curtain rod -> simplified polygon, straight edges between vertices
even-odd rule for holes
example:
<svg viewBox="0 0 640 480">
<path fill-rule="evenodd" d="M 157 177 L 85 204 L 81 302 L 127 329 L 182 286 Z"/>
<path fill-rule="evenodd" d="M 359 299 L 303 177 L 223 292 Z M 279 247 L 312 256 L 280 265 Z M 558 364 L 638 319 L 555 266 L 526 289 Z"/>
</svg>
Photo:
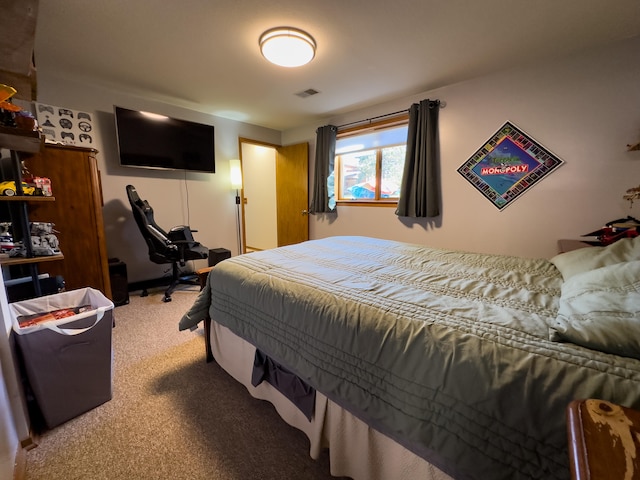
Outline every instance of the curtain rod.
<svg viewBox="0 0 640 480">
<path fill-rule="evenodd" d="M 398 111 L 369 118 L 337 126 L 336 129 L 340 129 L 345 127 L 367 122 L 371 123 L 371 121 L 389 117 L 395 116 L 409 112 L 409 109 L 405 109 Z M 446 102 L 437 100 L 432 100 L 440 103 L 439 104 L 440 108 L 444 108 L 446 106 Z"/>
</svg>

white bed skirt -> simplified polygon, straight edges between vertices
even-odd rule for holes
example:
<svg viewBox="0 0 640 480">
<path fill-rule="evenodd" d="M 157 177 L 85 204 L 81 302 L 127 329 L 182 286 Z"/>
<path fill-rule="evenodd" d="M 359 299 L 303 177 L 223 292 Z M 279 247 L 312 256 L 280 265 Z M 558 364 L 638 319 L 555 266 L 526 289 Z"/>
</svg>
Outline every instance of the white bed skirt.
<svg viewBox="0 0 640 480">
<path fill-rule="evenodd" d="M 218 364 L 245 387 L 253 397 L 269 401 L 276 409 L 285 422 L 305 433 L 310 442 L 310 456 L 316 460 L 324 448 L 329 448 L 331 474 L 335 476 L 346 476 L 358 480 L 397 480 L 406 479 L 437 480 L 453 480 L 448 475 L 388 437 L 370 427 L 350 413 L 320 393 L 316 393 L 315 413 L 311 421 L 283 395 L 266 381 L 254 388 L 250 382 L 255 353 L 255 347 L 233 333 L 227 328 L 211 321 L 211 345 L 213 354 Z"/>
</svg>

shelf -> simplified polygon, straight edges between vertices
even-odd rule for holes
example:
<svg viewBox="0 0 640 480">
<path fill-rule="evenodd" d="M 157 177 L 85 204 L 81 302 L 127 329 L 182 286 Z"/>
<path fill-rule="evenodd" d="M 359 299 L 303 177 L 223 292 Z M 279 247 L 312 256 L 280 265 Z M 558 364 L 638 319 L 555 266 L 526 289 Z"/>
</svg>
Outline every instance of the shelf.
<svg viewBox="0 0 640 480">
<path fill-rule="evenodd" d="M 638 144 L 631 145 L 627 145 L 628 149 L 628 151 L 636 151 L 640 150 L 640 143 L 636 143 Z"/>
<path fill-rule="evenodd" d="M 40 256 L 28 258 L 20 257 L 0 258 L 0 265 L 5 266 L 25 264 L 41 263 L 61 260 L 65 259 L 63 254 L 57 254 L 59 255 L 44 256 Z"/>
<path fill-rule="evenodd" d="M 0 201 L 15 201 L 38 202 L 51 202 L 55 201 L 55 197 L 51 196 L 0 196 Z"/>
<path fill-rule="evenodd" d="M 21 152 L 36 153 L 42 149 L 43 143 L 41 135 L 39 131 L 32 131 L 0 126 L 0 148 L 4 148 Z"/>
</svg>

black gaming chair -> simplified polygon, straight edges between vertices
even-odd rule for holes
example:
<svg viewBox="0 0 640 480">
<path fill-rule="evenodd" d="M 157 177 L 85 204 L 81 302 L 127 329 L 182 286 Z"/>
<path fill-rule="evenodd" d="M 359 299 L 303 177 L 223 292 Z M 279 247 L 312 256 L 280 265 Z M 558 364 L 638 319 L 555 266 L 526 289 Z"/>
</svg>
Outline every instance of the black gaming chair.
<svg viewBox="0 0 640 480">
<path fill-rule="evenodd" d="M 179 272 L 179 265 L 184 266 L 186 261 L 191 260 L 204 259 L 208 258 L 208 249 L 195 241 L 192 234 L 196 230 L 192 230 L 187 226 L 175 226 L 167 233 L 156 224 L 154 220 L 153 209 L 146 200 L 141 200 L 134 186 L 128 185 L 126 189 L 135 220 L 147 244 L 150 260 L 157 264 L 172 264 L 172 273 L 171 282 L 164 295 L 163 302 L 171 302 L 171 294 L 179 283 L 192 283 L 181 278 Z"/>
</svg>

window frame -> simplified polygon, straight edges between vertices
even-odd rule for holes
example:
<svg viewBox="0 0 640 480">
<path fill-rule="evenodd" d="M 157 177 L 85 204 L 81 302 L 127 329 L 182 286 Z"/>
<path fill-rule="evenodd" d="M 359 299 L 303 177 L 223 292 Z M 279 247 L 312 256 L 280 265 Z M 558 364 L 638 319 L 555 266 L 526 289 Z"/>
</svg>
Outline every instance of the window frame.
<svg viewBox="0 0 640 480">
<path fill-rule="evenodd" d="M 398 202 L 398 198 L 349 199 L 340 198 L 342 191 L 342 180 L 341 176 L 342 172 L 340 154 L 336 154 L 334 162 L 334 182 L 336 205 L 343 206 L 361 206 L 396 207 Z M 409 117 L 408 112 L 391 118 L 380 120 L 376 122 L 370 122 L 365 125 L 355 126 L 338 130 L 337 139 L 352 136 L 363 135 L 369 132 L 401 126 L 408 125 Z M 380 193 L 382 170 L 382 149 L 386 147 L 376 148 L 376 197 L 379 197 Z"/>
</svg>

